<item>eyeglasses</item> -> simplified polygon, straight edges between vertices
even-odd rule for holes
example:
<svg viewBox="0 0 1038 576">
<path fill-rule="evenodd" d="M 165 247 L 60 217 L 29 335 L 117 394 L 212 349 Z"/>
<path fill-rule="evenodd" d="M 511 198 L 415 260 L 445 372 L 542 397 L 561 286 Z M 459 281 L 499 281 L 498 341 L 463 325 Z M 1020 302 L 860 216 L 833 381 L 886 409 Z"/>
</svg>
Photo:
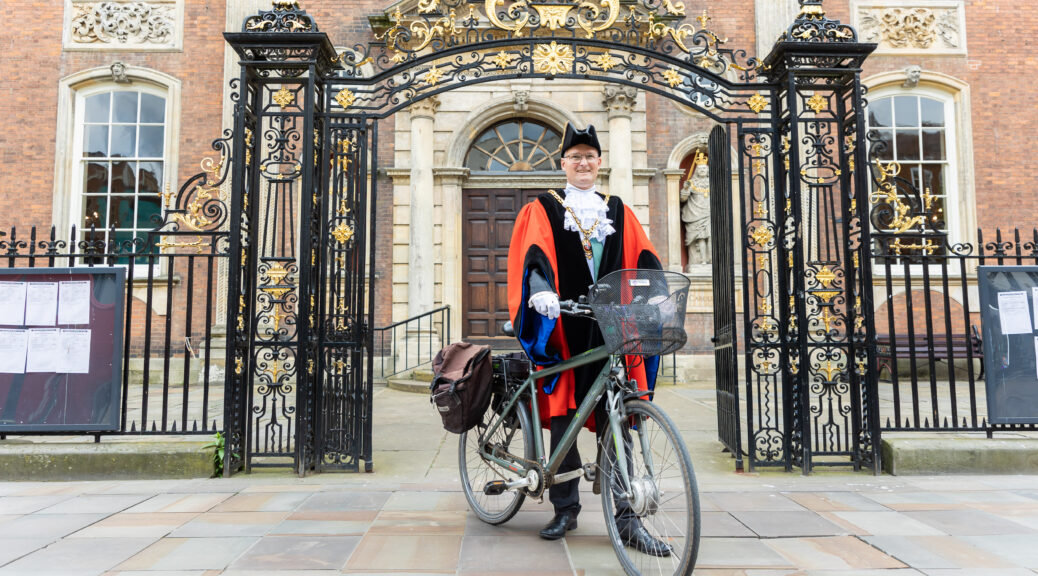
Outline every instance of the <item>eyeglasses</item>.
<svg viewBox="0 0 1038 576">
<path fill-rule="evenodd" d="M 600 157 L 596 154 L 575 154 L 571 155 L 563 156 L 563 158 L 567 160 L 579 164 L 582 160 L 586 160 L 589 164 Z"/>
</svg>

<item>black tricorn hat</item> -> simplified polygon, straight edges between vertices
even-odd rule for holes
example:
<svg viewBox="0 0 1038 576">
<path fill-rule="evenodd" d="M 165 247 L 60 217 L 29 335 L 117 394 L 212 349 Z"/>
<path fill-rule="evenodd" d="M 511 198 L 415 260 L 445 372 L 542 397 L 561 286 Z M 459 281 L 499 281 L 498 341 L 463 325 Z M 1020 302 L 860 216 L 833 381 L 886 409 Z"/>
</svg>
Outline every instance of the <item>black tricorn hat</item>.
<svg viewBox="0 0 1038 576">
<path fill-rule="evenodd" d="M 584 144 L 595 148 L 601 155 L 601 147 L 594 126 L 589 124 L 584 130 L 576 130 L 571 123 L 567 123 L 561 151 L 563 155 L 571 148 L 577 145 Z"/>
</svg>

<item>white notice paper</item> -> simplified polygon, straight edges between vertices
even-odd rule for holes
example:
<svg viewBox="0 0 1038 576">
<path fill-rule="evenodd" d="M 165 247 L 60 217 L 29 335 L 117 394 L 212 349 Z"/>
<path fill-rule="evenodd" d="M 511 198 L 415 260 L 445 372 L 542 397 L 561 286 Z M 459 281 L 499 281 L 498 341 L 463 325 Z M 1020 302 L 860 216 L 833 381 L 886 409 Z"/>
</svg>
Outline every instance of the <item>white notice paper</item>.
<svg viewBox="0 0 1038 576">
<path fill-rule="evenodd" d="M 1034 303 L 1034 326 L 1037 331 L 1038 329 L 1038 287 L 1032 287 L 1032 300 Z"/>
<path fill-rule="evenodd" d="M 58 284 L 54 282 L 32 282 L 28 284 L 26 299 L 25 326 L 54 326 L 57 313 L 58 293 Z"/>
<path fill-rule="evenodd" d="M 1015 334 L 1031 334 L 1031 316 L 1028 304 L 1027 291 L 998 292 L 998 302 L 1001 330 L 1004 335 Z"/>
<path fill-rule="evenodd" d="M 90 281 L 85 281 L 60 282 L 58 306 L 58 324 L 89 324 L 90 292 Z"/>
<path fill-rule="evenodd" d="M 63 368 L 64 362 L 62 355 L 60 336 L 60 330 L 56 328 L 37 328 L 28 330 L 26 372 L 58 372 Z"/>
<path fill-rule="evenodd" d="M 60 336 L 61 352 L 65 364 L 59 372 L 84 374 L 89 372 L 91 329 L 63 329 Z"/>
<path fill-rule="evenodd" d="M 24 330 L 0 329 L 0 373 L 7 373 L 20 374 L 25 373 L 26 354 L 27 342 L 27 332 Z"/>
<path fill-rule="evenodd" d="M 24 316 L 26 292 L 26 283 L 22 282 L 0 282 L 0 325 L 10 325 L 21 326 L 24 322 Z"/>
<path fill-rule="evenodd" d="M 1038 358 L 1038 337 L 1035 337 L 1035 344 L 1036 358 Z M 1038 362 L 1036 362 L 1036 371 L 1038 371 Z"/>
</svg>

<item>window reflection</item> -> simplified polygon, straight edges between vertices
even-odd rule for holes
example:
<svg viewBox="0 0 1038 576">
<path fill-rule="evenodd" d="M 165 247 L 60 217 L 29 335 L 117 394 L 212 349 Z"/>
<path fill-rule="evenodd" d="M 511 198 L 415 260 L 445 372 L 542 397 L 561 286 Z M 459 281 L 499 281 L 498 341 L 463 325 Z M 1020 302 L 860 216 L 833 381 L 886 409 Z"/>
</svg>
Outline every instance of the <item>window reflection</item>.
<svg viewBox="0 0 1038 576">
<path fill-rule="evenodd" d="M 557 170 L 560 153 L 561 137 L 558 132 L 546 125 L 530 120 L 509 120 L 497 124 L 487 129 L 476 138 L 466 157 L 466 167 L 474 171 L 508 172 Z"/>
<path fill-rule="evenodd" d="M 129 249 L 134 238 L 140 238 L 155 227 L 162 211 L 161 193 L 164 186 L 166 98 L 141 89 L 131 90 L 119 89 L 83 97 L 78 120 L 82 126 L 81 185 L 81 211 L 75 223 L 85 229 L 79 237 L 108 241 L 110 250 L 119 251 L 119 247 L 110 243 L 123 243 Z"/>
</svg>

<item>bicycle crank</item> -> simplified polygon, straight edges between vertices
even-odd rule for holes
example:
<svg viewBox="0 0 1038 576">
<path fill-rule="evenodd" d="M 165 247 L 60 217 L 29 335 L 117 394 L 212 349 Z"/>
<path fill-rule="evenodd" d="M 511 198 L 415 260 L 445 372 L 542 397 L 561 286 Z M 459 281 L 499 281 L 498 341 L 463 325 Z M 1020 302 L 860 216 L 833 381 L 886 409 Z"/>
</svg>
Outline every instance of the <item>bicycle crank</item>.
<svg viewBox="0 0 1038 576">
<path fill-rule="evenodd" d="M 525 478 L 507 482 L 503 480 L 494 480 L 489 482 L 485 485 L 483 490 L 484 494 L 491 496 L 500 495 L 509 490 L 522 489 L 530 490 L 536 487 L 540 484 L 540 474 L 535 470 L 529 470 Z"/>
</svg>

